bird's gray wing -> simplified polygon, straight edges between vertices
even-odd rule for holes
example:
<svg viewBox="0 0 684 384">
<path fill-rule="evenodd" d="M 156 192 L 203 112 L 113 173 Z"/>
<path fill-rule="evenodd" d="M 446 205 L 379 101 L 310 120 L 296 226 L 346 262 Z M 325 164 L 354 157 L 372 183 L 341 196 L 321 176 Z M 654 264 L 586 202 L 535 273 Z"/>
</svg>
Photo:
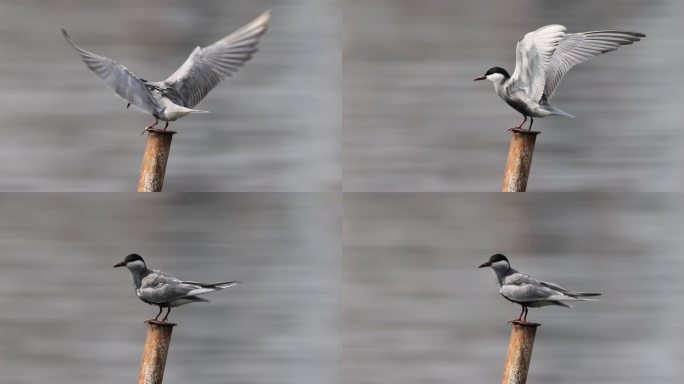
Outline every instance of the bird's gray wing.
<svg viewBox="0 0 684 384">
<path fill-rule="evenodd" d="M 582 297 L 601 296 L 601 293 L 582 292 L 578 291 L 574 291 L 568 290 L 556 284 L 548 282 L 540 281 L 538 282 L 548 288 L 558 291 L 563 294 L 568 295 L 574 297 Z"/>
<path fill-rule="evenodd" d="M 211 45 L 203 48 L 196 47 L 180 68 L 162 83 L 175 92 L 170 92 L 174 102 L 188 108 L 193 108 L 218 84 L 226 78 L 231 76 L 251 58 L 254 53 L 258 50 L 257 46 L 259 39 L 267 29 L 271 11 L 266 11 L 251 22 L 233 33 Z"/>
<path fill-rule="evenodd" d="M 74 47 L 87 67 L 102 79 L 119 97 L 141 110 L 152 114 L 159 106 L 143 82 L 135 75 L 122 65 L 108 58 L 93 53 L 81 48 L 74 43 L 66 31 L 62 28 L 62 33 L 71 46 Z"/>
<path fill-rule="evenodd" d="M 516 66 L 512 76 L 511 80 L 517 87 L 522 89 L 535 101 L 539 101 L 544 91 L 545 77 L 546 69 L 550 62 L 557 45 L 565 35 L 566 28 L 561 25 L 547 25 L 525 35 L 518 41 L 516 49 Z"/>
<path fill-rule="evenodd" d="M 603 31 L 596 31 L 568 34 L 561 40 L 552 56 L 546 71 L 544 93 L 547 99 L 550 99 L 558 85 L 567 72 L 573 67 L 603 53 L 616 50 L 622 45 L 630 45 L 646 36 L 641 33 L 625 31 L 605 30 Z"/>
<path fill-rule="evenodd" d="M 566 293 L 570 292 L 569 290 L 565 289 L 558 285 L 554 283 L 539 281 L 539 283 L 546 287 L 557 291 L 562 293 Z"/>
<path fill-rule="evenodd" d="M 500 290 L 500 293 L 508 299 L 518 302 L 526 302 L 551 299 L 550 298 L 556 295 L 555 292 L 540 285 L 524 283 L 524 284 L 515 285 L 513 284 L 503 285 Z"/>
<path fill-rule="evenodd" d="M 571 291 L 566 290 L 555 284 L 538 281 L 526 275 L 520 274 L 515 281 L 506 284 L 501 287 L 500 293 L 509 299 L 517 302 L 548 301 L 580 301 L 591 300 L 577 297 L 570 295 Z"/>
<path fill-rule="evenodd" d="M 229 282 L 211 283 L 206 283 L 187 281 L 181 282 L 189 286 L 193 286 L 196 287 L 187 294 L 192 295 L 199 295 L 207 293 L 213 292 L 237 285 L 240 282 L 233 281 Z"/>
<path fill-rule="evenodd" d="M 201 289 L 201 287 L 183 282 L 172 276 L 166 274 L 160 271 L 155 270 L 142 279 L 141 286 L 139 289 L 140 297 L 152 303 L 163 303 L 179 299 L 191 295 L 193 290 Z"/>
</svg>

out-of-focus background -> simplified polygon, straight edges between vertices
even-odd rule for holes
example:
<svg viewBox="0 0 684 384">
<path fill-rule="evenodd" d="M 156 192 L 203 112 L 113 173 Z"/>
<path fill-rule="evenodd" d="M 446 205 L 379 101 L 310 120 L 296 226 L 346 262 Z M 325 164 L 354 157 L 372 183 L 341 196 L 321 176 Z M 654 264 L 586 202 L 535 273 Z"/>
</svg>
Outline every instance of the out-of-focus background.
<svg viewBox="0 0 684 384">
<path fill-rule="evenodd" d="M 490 0 L 470 1 L 435 0 L 413 1 L 385 0 L 346 0 L 341 3 L 344 17 L 343 40 L 343 189 L 347 191 L 495 191 L 499 189 L 510 137 L 506 129 L 518 124 L 523 118 L 496 95 L 490 82 L 472 82 L 492 66 L 502 66 L 512 73 L 515 65 L 515 45 L 521 36 L 546 24 L 558 23 L 567 26 L 570 33 L 601 29 L 623 29 L 644 32 L 649 36 L 637 44 L 622 48 L 575 67 L 561 83 L 552 104 L 578 117 L 574 120 L 555 117 L 536 119 L 534 127 L 544 133 L 538 137 L 528 191 L 683 191 L 684 134 L 681 119 L 683 77 L 676 74 L 678 68 L 684 68 L 684 42 L 677 32 L 684 17 L 684 2 L 677 0 L 648 1 L 630 0 L 586 1 L 557 1 L 539 0 L 505 1 Z"/>
<path fill-rule="evenodd" d="M 198 107 L 212 113 L 191 115 L 170 124 L 170 129 L 180 132 L 174 137 L 164 188 L 169 191 L 332 191 L 340 188 L 340 52 L 339 31 L 341 18 L 336 0 L 241 0 L 171 1 L 5 0 L 0 3 L 0 136 L 0 191 L 134 191 L 145 141 L 139 133 L 153 118 L 126 106 L 98 77 L 88 70 L 61 35 L 60 27 L 66 28 L 76 43 L 89 50 L 106 56 L 126 66 L 135 74 L 151 81 L 163 80 L 178 68 L 197 45 L 206 46 L 226 36 L 267 10 L 272 9 L 270 28 L 259 44 L 260 50 L 235 76 L 216 87 Z"/>
<path fill-rule="evenodd" d="M 176 322 L 164 378 L 167 383 L 274 383 L 309 384 L 334 383 L 338 373 L 339 347 L 339 263 L 340 253 L 339 202 L 333 194 L 203 194 L 202 199 L 182 194 L 147 197 L 130 194 L 80 194 L 6 195 L 0 196 L 0 250 L 0 368 L 2 384 L 37 383 L 119 383 L 135 382 L 146 330 L 143 321 L 156 315 L 157 309 L 136 299 L 129 270 L 111 267 L 133 251 L 141 254 L 149 265 L 184 279 L 210 282 L 236 280 L 243 284 L 203 296 L 212 302 L 189 304 L 172 310 L 170 320 Z"/>
<path fill-rule="evenodd" d="M 497 383 L 501 377 L 510 331 L 507 321 L 519 315 L 520 307 L 500 297 L 492 270 L 476 268 L 498 251 L 508 256 L 513 267 L 534 277 L 572 289 L 603 292 L 600 301 L 578 303 L 573 310 L 560 307 L 531 308 L 527 320 L 543 323 L 537 332 L 528 383 L 653 383 L 674 384 L 682 382 L 684 351 L 684 314 L 681 302 L 684 240 L 681 235 L 684 209 L 682 195 L 559 194 L 528 194 L 501 198 L 479 194 L 346 194 L 344 198 L 343 277 L 343 383 L 355 384 L 462 383 Z"/>
</svg>

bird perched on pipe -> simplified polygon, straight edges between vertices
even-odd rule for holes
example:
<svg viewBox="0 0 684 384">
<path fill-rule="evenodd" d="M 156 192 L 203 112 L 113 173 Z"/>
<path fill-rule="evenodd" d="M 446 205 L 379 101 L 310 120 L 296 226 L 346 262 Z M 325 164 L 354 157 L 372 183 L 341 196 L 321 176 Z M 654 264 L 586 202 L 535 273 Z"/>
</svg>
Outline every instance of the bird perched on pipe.
<svg viewBox="0 0 684 384">
<path fill-rule="evenodd" d="M 602 295 L 598 293 L 571 291 L 563 288 L 556 284 L 537 280 L 512 268 L 507 258 L 501 254 L 495 254 L 490 257 L 488 261 L 480 265 L 479 268 L 490 267 L 495 273 L 500 293 L 504 298 L 514 303 L 521 305 L 522 310 L 518 318 L 510 321 L 526 322 L 527 313 L 529 307 L 540 307 L 554 305 L 569 308 L 574 308 L 566 301 L 597 301 L 588 298 Z"/>
<path fill-rule="evenodd" d="M 492 67 L 482 76 L 473 80 L 488 80 L 493 83 L 496 93 L 508 104 L 523 115 L 524 121 L 519 125 L 508 130 L 520 129 L 530 116 L 529 130 L 531 130 L 534 118 L 555 115 L 572 118 L 575 117 L 553 106 L 549 102 L 560 82 L 568 71 L 573 67 L 603 53 L 616 50 L 622 45 L 630 45 L 645 37 L 644 33 L 626 31 L 606 30 L 575 33 L 566 33 L 566 27 L 556 24 L 545 26 L 528 33 L 519 39 L 516 49 L 516 65 L 512 76 L 502 67 Z"/>
<path fill-rule="evenodd" d="M 205 47 L 196 47 L 182 65 L 168 79 L 157 82 L 150 82 L 135 75 L 124 66 L 106 57 L 88 51 L 76 45 L 66 31 L 62 29 L 63 36 L 76 50 L 87 67 L 97 75 L 120 97 L 128 103 L 127 108 L 131 105 L 144 112 L 151 114 L 156 119 L 146 127 L 143 133 L 152 129 L 162 120 L 166 122 L 165 131 L 170 121 L 174 121 L 190 113 L 208 112 L 194 108 L 211 90 L 223 80 L 231 76 L 250 59 L 257 50 L 259 39 L 267 30 L 271 11 L 266 11 L 251 22 L 215 43 Z"/>
<path fill-rule="evenodd" d="M 150 270 L 141 256 L 137 254 L 130 254 L 122 261 L 113 267 L 126 267 L 130 271 L 135 288 L 136 296 L 145 303 L 159 307 L 159 311 L 156 317 L 147 321 L 158 320 L 164 308 L 167 308 L 167 313 L 161 321 L 166 321 L 170 312 L 171 308 L 194 302 L 208 302 L 208 300 L 197 296 L 224 289 L 240 283 L 235 281 L 215 283 L 205 283 L 189 281 L 182 281 L 159 270 Z"/>
</svg>

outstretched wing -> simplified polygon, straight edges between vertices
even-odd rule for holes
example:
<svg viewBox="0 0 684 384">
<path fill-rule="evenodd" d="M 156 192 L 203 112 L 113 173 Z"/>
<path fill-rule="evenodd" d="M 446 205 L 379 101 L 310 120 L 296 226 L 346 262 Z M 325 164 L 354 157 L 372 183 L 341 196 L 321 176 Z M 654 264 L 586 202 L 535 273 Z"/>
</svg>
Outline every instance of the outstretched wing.
<svg viewBox="0 0 684 384">
<path fill-rule="evenodd" d="M 547 25 L 527 34 L 520 39 L 516 48 L 516 66 L 511 79 L 520 88 L 524 90 L 535 101 L 539 101 L 544 91 L 545 80 L 546 78 L 545 73 L 553 55 L 557 45 L 564 38 L 566 28 L 561 25 Z"/>
<path fill-rule="evenodd" d="M 641 33 L 625 31 L 605 30 L 603 31 L 596 31 L 568 34 L 560 41 L 553 55 L 546 71 L 544 93 L 547 99 L 551 98 L 555 90 L 562 79 L 569 70 L 576 65 L 585 62 L 594 57 L 600 54 L 616 50 L 622 45 L 630 45 L 646 36 Z"/>
<path fill-rule="evenodd" d="M 62 30 L 63 35 L 72 47 L 74 47 L 87 67 L 97 75 L 120 97 L 144 112 L 152 113 L 160 107 L 142 81 L 121 64 L 117 63 L 110 59 L 93 53 L 79 47 L 72 40 L 64 28 Z"/>
<path fill-rule="evenodd" d="M 251 58 L 254 53 L 258 50 L 257 45 L 261 36 L 265 33 L 270 16 L 270 11 L 266 11 L 251 22 L 228 36 L 204 48 L 196 47 L 180 68 L 163 82 L 173 91 L 170 95 L 176 103 L 188 108 L 193 108 L 218 84 L 226 78 L 231 76 Z"/>
</svg>

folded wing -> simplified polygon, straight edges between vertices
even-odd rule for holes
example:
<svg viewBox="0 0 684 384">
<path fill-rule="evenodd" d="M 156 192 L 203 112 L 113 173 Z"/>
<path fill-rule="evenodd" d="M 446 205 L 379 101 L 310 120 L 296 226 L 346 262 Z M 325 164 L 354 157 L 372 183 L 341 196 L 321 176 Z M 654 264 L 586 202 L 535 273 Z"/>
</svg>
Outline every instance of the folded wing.
<svg viewBox="0 0 684 384">
<path fill-rule="evenodd" d="M 550 99 L 561 80 L 570 69 L 576 65 L 585 62 L 598 55 L 618 49 L 622 45 L 630 45 L 644 37 L 644 34 L 635 32 L 608 30 L 568 34 L 558 43 L 546 70 L 544 92 L 546 99 Z"/>
<path fill-rule="evenodd" d="M 551 297 L 556 295 L 556 292 L 534 284 L 523 284 L 521 285 L 506 285 L 501 287 L 500 293 L 507 298 L 513 301 L 520 302 L 527 302 L 550 299 Z"/>
<path fill-rule="evenodd" d="M 169 89 L 169 96 L 175 103 L 188 108 L 193 108 L 218 84 L 226 78 L 231 76 L 251 58 L 254 53 L 258 50 L 257 45 L 261 36 L 265 33 L 270 16 L 270 11 L 267 11 L 248 24 L 226 37 L 213 44 L 203 48 L 196 47 L 180 68 L 168 78 L 164 82 Z"/>
<path fill-rule="evenodd" d="M 152 114 L 159 106 L 150 93 L 142 81 L 125 67 L 108 58 L 93 53 L 79 47 L 72 41 L 66 30 L 62 29 L 63 36 L 69 43 L 79 54 L 86 66 L 104 81 L 121 98 L 141 110 Z"/>
</svg>

